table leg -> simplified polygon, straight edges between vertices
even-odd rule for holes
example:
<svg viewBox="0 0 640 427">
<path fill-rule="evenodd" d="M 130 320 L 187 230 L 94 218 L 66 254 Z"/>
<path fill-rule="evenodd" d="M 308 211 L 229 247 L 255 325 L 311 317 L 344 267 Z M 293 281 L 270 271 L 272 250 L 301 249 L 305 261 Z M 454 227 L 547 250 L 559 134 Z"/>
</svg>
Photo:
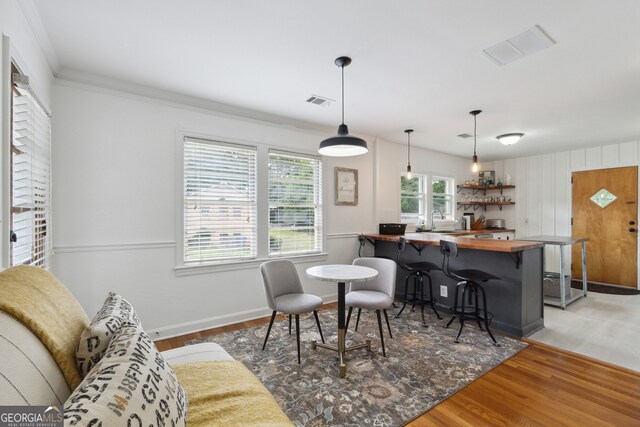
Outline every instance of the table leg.
<svg viewBox="0 0 640 427">
<path fill-rule="evenodd" d="M 586 246 L 586 242 L 582 242 L 582 274 L 583 290 L 583 294 L 585 298 L 587 295 L 587 265 Z"/>
<path fill-rule="evenodd" d="M 560 290 L 560 294 L 561 308 L 564 310 L 566 306 L 565 289 L 566 289 L 565 276 L 564 248 L 561 244 L 559 247 L 560 251 L 560 280 L 559 284 Z"/>
<path fill-rule="evenodd" d="M 345 282 L 339 282 L 338 285 L 338 351 L 340 358 L 340 377 L 344 378 L 346 375 L 345 350 L 346 346 L 345 309 Z"/>
</svg>

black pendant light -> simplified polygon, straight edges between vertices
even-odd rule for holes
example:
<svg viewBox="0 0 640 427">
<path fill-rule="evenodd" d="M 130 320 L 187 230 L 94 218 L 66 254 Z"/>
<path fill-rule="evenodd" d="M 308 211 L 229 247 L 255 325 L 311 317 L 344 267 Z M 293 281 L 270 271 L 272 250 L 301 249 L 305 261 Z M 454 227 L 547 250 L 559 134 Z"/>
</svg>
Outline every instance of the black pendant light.
<svg viewBox="0 0 640 427">
<path fill-rule="evenodd" d="M 478 161 L 478 157 L 476 153 L 477 137 L 477 115 L 481 113 L 483 111 L 481 110 L 474 110 L 468 113 L 474 116 L 474 151 L 472 161 L 472 171 L 474 172 L 478 172 L 479 168 Z"/>
<path fill-rule="evenodd" d="M 349 135 L 348 128 L 344 121 L 344 67 L 348 66 L 351 62 L 351 58 L 347 57 L 340 57 L 335 60 L 335 64 L 341 68 L 342 74 L 342 123 L 339 125 L 337 135 L 326 139 L 321 142 L 318 150 L 320 154 L 328 156 L 342 157 L 360 155 L 368 152 L 367 143 L 363 139 Z"/>
<path fill-rule="evenodd" d="M 403 132 L 407 133 L 408 141 L 408 154 L 407 171 L 406 178 L 409 180 L 413 179 L 412 178 L 412 174 L 410 160 L 410 136 L 413 131 L 413 129 L 407 129 Z"/>
</svg>

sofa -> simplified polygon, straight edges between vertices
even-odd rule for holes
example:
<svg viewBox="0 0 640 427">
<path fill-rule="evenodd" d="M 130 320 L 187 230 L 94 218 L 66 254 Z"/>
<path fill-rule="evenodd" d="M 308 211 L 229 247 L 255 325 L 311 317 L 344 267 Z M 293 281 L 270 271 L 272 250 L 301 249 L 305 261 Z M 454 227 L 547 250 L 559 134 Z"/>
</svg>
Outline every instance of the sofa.
<svg viewBox="0 0 640 427">
<path fill-rule="evenodd" d="M 104 380 L 117 364 L 106 364 L 124 354 L 123 343 L 134 338 L 137 346 L 146 345 L 148 352 L 157 352 L 149 359 L 137 357 L 138 362 L 145 360 L 146 367 L 135 364 L 126 371 L 128 381 L 121 383 L 136 385 L 130 378 L 138 382 L 142 371 L 147 368 L 151 373 L 147 378 L 159 377 L 160 367 L 170 372 L 171 378 L 177 378 L 167 395 L 186 396 L 186 411 L 177 415 L 184 416 L 187 426 L 289 426 L 293 425 L 261 382 L 243 365 L 234 359 L 221 347 L 214 343 L 201 343 L 159 353 L 144 331 L 135 332 L 136 325 L 126 324 L 131 333 L 118 335 L 119 345 L 113 348 L 114 357 L 109 353 L 89 374 L 83 375 L 77 365 L 76 354 L 81 336 L 91 322 L 89 318 L 73 295 L 50 273 L 38 267 L 20 266 L 0 272 L 0 353 L 2 360 L 0 367 L 0 405 L 29 405 L 65 407 L 65 412 L 86 413 L 90 405 L 100 405 L 99 395 L 88 399 L 88 392 L 98 390 L 99 380 Z M 136 420 L 149 416 L 154 420 L 153 425 L 164 424 L 163 411 L 169 411 L 165 405 L 155 409 L 155 415 L 140 412 L 153 411 L 152 406 L 143 404 L 137 407 Z M 65 418 L 65 425 L 94 425 L 81 418 Z M 128 396 L 117 405 L 109 404 L 111 412 L 118 413 L 128 402 Z M 160 392 L 145 385 L 144 395 Z M 102 422 L 103 425 L 127 424 L 127 419 L 122 422 Z M 166 425 L 181 425 L 172 419 Z M 100 386 L 100 393 L 106 393 L 106 386 Z M 116 340 L 114 333 L 112 347 Z"/>
</svg>

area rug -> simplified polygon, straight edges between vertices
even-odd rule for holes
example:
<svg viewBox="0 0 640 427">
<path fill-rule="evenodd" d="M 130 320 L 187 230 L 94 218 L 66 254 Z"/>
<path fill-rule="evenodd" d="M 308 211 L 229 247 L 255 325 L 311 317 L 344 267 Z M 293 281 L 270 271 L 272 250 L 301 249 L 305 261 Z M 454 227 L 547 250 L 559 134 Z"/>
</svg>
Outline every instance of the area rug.
<svg viewBox="0 0 640 427">
<path fill-rule="evenodd" d="M 444 329 L 448 316 L 438 321 L 429 310 L 427 329 L 422 326 L 418 308 L 413 312 L 407 308 L 398 320 L 389 314 L 394 339 L 389 339 L 385 325 L 385 344 L 387 356 L 383 358 L 375 312 L 362 312 L 358 332 L 354 332 L 355 312 L 347 336 L 347 345 L 370 339 L 372 343 L 372 352 L 362 349 L 347 353 L 347 378 L 339 378 L 337 353 L 324 349 L 312 350 L 311 341 L 319 338 L 313 316 L 301 317 L 301 364 L 297 363 L 295 324 L 292 336 L 288 332 L 288 321 L 284 320 L 274 324 L 265 352 L 261 349 L 268 325 L 243 329 L 208 337 L 205 341 L 215 342 L 221 345 L 236 359 L 241 361 L 258 376 L 296 426 L 402 426 L 526 347 L 526 343 L 497 335 L 501 347 L 495 347 L 486 333 L 470 325 L 465 327 L 459 344 L 454 343 L 457 327 L 457 322 L 449 329 Z M 337 314 L 334 309 L 319 312 L 326 343 L 335 344 L 337 340 Z"/>
<path fill-rule="evenodd" d="M 620 295 L 636 295 L 640 294 L 639 290 L 629 287 L 627 288 L 619 286 L 613 286 L 609 285 L 590 282 L 587 282 L 587 288 L 588 292 L 594 292 L 607 294 Z M 572 280 L 571 286 L 575 289 L 582 289 L 583 285 L 581 280 Z"/>
</svg>

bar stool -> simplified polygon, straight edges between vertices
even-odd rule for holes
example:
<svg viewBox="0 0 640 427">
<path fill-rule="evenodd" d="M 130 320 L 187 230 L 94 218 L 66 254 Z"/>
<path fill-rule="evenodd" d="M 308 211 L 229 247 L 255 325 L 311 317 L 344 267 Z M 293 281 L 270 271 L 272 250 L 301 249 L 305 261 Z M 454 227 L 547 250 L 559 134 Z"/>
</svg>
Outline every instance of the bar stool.
<svg viewBox="0 0 640 427">
<path fill-rule="evenodd" d="M 406 306 L 407 302 L 412 302 L 412 311 L 415 306 L 416 302 L 420 304 L 421 308 L 421 313 L 423 326 L 427 327 L 424 314 L 424 306 L 428 302 L 438 319 L 442 319 L 435 306 L 435 299 L 433 295 L 432 284 L 432 280 L 429 274 L 432 271 L 438 271 L 442 269 L 434 263 L 426 261 L 407 263 L 402 263 L 400 255 L 406 248 L 406 238 L 400 237 L 398 241 L 398 249 L 396 259 L 398 266 L 404 271 L 409 273 L 405 279 L 405 286 L 403 306 L 395 317 L 399 318 Z M 424 300 L 424 280 L 425 276 L 428 280 L 429 300 Z M 410 301 L 408 298 L 409 278 L 413 278 L 413 295 Z M 416 297 L 418 292 L 421 294 L 419 299 Z"/>
<path fill-rule="evenodd" d="M 487 310 L 487 301 L 484 288 L 477 282 L 486 282 L 489 280 L 499 280 L 500 278 L 484 271 L 473 269 L 455 270 L 451 270 L 449 264 L 451 256 L 457 257 L 458 253 L 458 247 L 456 243 L 448 241 L 440 240 L 440 248 L 443 258 L 442 271 L 448 277 L 460 281 L 456 286 L 454 298 L 454 305 L 452 309 L 452 317 L 444 328 L 448 328 L 456 318 L 459 320 L 460 326 L 456 337 L 455 342 L 459 344 L 459 338 L 462 332 L 466 320 L 476 321 L 481 331 L 487 331 L 495 346 L 500 346 L 496 340 L 489 326 L 492 317 L 491 313 Z M 458 304 L 460 289 L 462 289 L 461 302 L 461 306 L 459 309 Z M 480 308 L 479 301 L 480 295 L 482 298 L 482 308 Z M 481 322 L 483 322 L 485 328 L 483 329 Z"/>
</svg>

